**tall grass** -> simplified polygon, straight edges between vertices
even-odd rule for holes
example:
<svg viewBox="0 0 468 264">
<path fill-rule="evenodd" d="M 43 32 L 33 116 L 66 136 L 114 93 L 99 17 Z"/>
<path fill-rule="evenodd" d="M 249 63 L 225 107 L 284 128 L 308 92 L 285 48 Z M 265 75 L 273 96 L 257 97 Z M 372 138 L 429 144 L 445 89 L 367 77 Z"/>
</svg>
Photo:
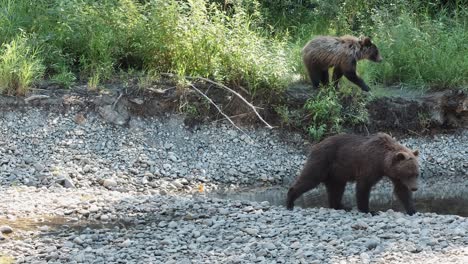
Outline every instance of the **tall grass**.
<svg viewBox="0 0 468 264">
<path fill-rule="evenodd" d="M 9 94 L 22 95 L 26 94 L 32 83 L 42 77 L 45 68 L 42 63 L 41 59 L 38 55 L 38 50 L 29 45 L 27 37 L 19 35 L 14 38 L 11 42 L 3 44 L 0 51 L 0 92 L 5 92 Z"/>
<path fill-rule="evenodd" d="M 207 4 L 202 0 L 189 0 L 185 3 L 173 1 L 157 1 L 150 7 L 149 28 L 146 41 L 148 45 L 141 45 L 140 53 L 148 66 L 158 68 L 162 71 L 174 72 L 180 75 L 190 75 L 208 77 L 224 82 L 247 87 L 252 93 L 260 88 L 279 89 L 285 86 L 291 74 L 291 67 L 286 54 L 286 44 L 285 40 L 264 37 L 267 32 L 254 30 L 251 26 L 256 21 L 241 7 L 237 7 L 234 15 L 229 16 L 214 4 Z"/>
<path fill-rule="evenodd" d="M 411 84 L 415 86 L 436 89 L 455 87 L 460 87 L 468 84 L 468 28 L 466 22 L 460 23 L 447 22 L 446 17 L 441 17 L 435 20 L 427 18 L 421 21 L 415 21 L 408 13 L 397 18 L 396 22 L 389 26 L 383 23 L 379 24 L 376 37 L 379 43 L 379 47 L 385 60 L 381 65 L 374 65 L 368 68 L 371 78 L 380 83 L 387 85 L 398 83 Z"/>
<path fill-rule="evenodd" d="M 360 63 L 360 72 L 368 82 L 386 85 L 397 83 L 429 88 L 452 87 L 467 87 L 467 8 L 460 0 L 449 1 L 444 6 L 437 0 L 422 1 L 412 0 L 373 0 L 289 1 L 155 0 L 140 1 L 134 0 L 0 0 L 0 45 L 10 45 L 20 33 L 28 36 L 27 47 L 32 51 L 17 60 L 30 61 L 41 61 L 45 68 L 44 77 L 64 86 L 71 86 L 76 80 L 91 84 L 92 88 L 99 87 L 99 83 L 112 78 L 122 69 L 135 69 L 207 77 L 232 86 L 243 86 L 253 94 L 261 90 L 263 94 L 271 94 L 285 88 L 296 73 L 306 78 L 299 51 L 309 39 L 318 34 L 343 35 L 341 34 L 370 35 L 378 45 L 385 59 L 381 65 Z"/>
<path fill-rule="evenodd" d="M 135 1 L 129 0 L 105 0 L 101 1 L 83 0 L 69 0 L 37 1 L 34 8 L 30 1 L 22 0 L 15 1 L 3 0 L 0 7 L 7 11 L 0 17 L 4 26 L 0 31 L 4 43 L 21 30 L 34 35 L 36 43 L 44 48 L 43 57 L 49 77 L 61 83 L 72 83 L 74 78 L 69 74 L 73 70 L 83 81 L 90 80 L 94 84 L 112 77 L 118 69 L 123 67 L 175 73 L 179 75 L 190 75 L 208 77 L 224 83 L 244 86 L 253 93 L 260 89 L 279 89 L 285 87 L 291 75 L 292 67 L 286 54 L 286 38 L 273 38 L 268 30 L 254 27 L 260 23 L 259 16 L 247 11 L 242 5 L 237 5 L 232 13 L 223 11 L 219 5 L 202 0 L 190 0 L 186 1 L 168 0 Z M 254 4 L 249 10 L 256 12 Z"/>
<path fill-rule="evenodd" d="M 385 86 L 397 84 L 401 84 L 405 87 L 426 90 L 433 89 L 456 88 L 468 89 L 468 7 L 455 0 L 444 5 L 436 1 L 404 1 L 400 0 L 382 1 L 378 0 L 362 1 L 343 1 L 335 0 L 330 2 L 317 2 L 318 8 L 311 12 L 317 15 L 315 20 L 328 25 L 327 31 L 317 30 L 314 26 L 306 23 L 298 30 L 291 47 L 295 51 L 294 64 L 303 78 L 307 79 L 300 56 L 300 50 L 306 42 L 316 35 L 323 34 L 339 35 L 348 34 L 370 36 L 379 48 L 384 60 L 381 64 L 362 62 L 358 64 L 359 72 L 364 78 L 368 82 Z"/>
</svg>

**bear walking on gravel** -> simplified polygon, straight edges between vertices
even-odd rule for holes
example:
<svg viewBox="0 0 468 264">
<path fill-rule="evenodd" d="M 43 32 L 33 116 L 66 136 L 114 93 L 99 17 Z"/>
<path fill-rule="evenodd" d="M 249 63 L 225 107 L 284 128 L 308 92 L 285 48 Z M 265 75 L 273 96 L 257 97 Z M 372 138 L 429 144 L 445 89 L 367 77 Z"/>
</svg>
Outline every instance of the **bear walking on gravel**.
<svg viewBox="0 0 468 264">
<path fill-rule="evenodd" d="M 405 208 L 409 215 L 416 213 L 412 198 L 412 192 L 417 190 L 418 186 L 419 166 L 417 158 L 419 151 L 413 151 L 400 144 L 386 133 L 379 133 L 371 136 L 363 136 L 347 134 L 341 134 L 332 136 L 313 146 L 309 157 L 301 173 L 289 190 L 287 196 L 287 208 L 292 210 L 294 206 L 294 201 L 305 192 L 314 188 L 321 183 L 325 184 L 328 195 L 329 207 L 336 209 L 344 209 L 341 202 L 347 182 L 356 181 L 356 192 L 357 206 L 360 212 L 369 213 L 369 196 L 372 187 L 385 176 L 391 180 L 394 186 L 394 192 Z"/>
<path fill-rule="evenodd" d="M 333 75 L 333 80 L 336 90 L 338 87 L 338 81 L 344 75 L 349 80 L 360 87 L 364 91 L 369 91 L 369 88 L 363 80 L 357 75 L 356 71 L 357 61 L 367 59 L 376 62 L 381 62 L 382 58 L 376 45 L 372 43 L 369 37 L 358 38 L 351 36 L 336 37 L 328 36 L 318 36 L 307 43 L 302 50 L 303 61 L 307 70 L 314 88 L 318 88 L 320 84 L 328 85 L 329 81 L 328 69 L 334 66 Z"/>
</svg>

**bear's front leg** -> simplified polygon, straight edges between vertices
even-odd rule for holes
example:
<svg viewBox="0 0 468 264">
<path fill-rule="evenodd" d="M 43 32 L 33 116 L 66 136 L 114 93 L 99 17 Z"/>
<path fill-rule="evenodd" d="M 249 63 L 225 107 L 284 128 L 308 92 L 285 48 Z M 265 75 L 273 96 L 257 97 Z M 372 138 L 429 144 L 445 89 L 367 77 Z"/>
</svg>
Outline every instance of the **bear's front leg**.
<svg viewBox="0 0 468 264">
<path fill-rule="evenodd" d="M 357 182 L 356 185 L 356 198 L 358 210 L 364 213 L 369 213 L 369 198 L 372 185 L 364 182 Z"/>
<path fill-rule="evenodd" d="M 412 193 L 404 184 L 397 180 L 392 180 L 394 185 L 394 193 L 395 193 L 397 197 L 403 205 L 408 215 L 412 215 L 416 213 L 412 196 Z"/>
<path fill-rule="evenodd" d="M 362 79 L 355 73 L 357 72 L 351 71 L 347 71 L 349 72 L 345 72 L 344 74 L 348 80 L 352 82 L 361 88 L 363 91 L 368 92 L 370 91 L 370 89 Z"/>
</svg>

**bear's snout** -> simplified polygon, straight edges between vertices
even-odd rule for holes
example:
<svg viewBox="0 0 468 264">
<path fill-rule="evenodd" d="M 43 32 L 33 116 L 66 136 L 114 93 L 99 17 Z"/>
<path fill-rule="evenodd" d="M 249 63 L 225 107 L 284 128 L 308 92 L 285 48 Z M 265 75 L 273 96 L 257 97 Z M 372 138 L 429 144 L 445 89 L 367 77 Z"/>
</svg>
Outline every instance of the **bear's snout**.
<svg viewBox="0 0 468 264">
<path fill-rule="evenodd" d="M 401 180 L 404 185 L 411 191 L 413 192 L 418 190 L 418 181 L 417 177 L 413 177 L 411 178 L 403 179 Z"/>
</svg>

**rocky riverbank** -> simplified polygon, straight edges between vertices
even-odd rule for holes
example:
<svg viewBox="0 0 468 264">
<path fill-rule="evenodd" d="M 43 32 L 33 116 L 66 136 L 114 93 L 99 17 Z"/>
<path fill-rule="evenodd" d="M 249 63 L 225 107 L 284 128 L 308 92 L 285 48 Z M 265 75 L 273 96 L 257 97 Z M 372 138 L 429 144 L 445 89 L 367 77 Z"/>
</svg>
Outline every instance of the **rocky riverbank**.
<svg viewBox="0 0 468 264">
<path fill-rule="evenodd" d="M 464 217 L 431 213 L 418 214 L 411 217 L 390 210 L 375 217 L 355 212 L 348 213 L 320 208 L 300 209 L 291 212 L 268 202 L 231 201 L 212 198 L 211 192 L 288 184 L 301 169 L 307 155 L 307 145 L 300 135 L 262 129 L 250 129 L 244 134 L 227 125 L 204 125 L 196 129 L 187 129 L 179 116 L 152 118 L 132 117 L 126 126 L 117 126 L 104 122 L 97 113 L 69 110 L 61 114 L 28 107 L 21 111 L 5 111 L 0 114 L 0 224 L 4 229 L 0 239 L 0 262 L 37 263 L 214 263 L 357 263 L 466 263 L 468 259 L 468 220 Z M 468 130 L 460 130 L 451 134 L 428 137 L 410 137 L 400 140 L 407 146 L 420 149 L 423 186 L 415 196 L 434 199 L 465 197 L 468 189 Z M 392 198 L 389 184 L 383 181 L 372 194 L 373 199 Z"/>
</svg>

